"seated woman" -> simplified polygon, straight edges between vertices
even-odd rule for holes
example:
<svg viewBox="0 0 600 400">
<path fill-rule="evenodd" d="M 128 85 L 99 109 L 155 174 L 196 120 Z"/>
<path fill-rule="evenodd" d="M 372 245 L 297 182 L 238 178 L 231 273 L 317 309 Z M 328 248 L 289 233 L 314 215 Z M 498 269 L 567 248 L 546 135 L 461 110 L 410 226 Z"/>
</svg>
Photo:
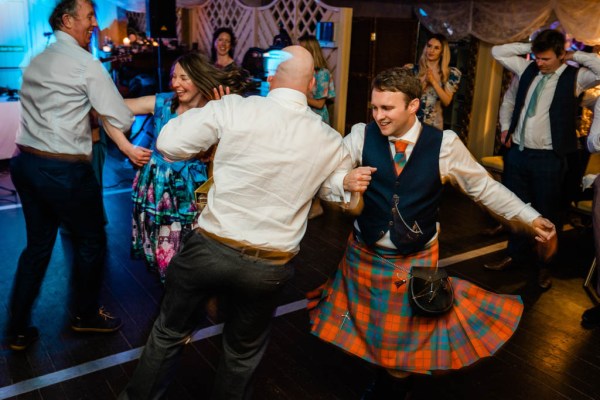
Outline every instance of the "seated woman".
<svg viewBox="0 0 600 400">
<path fill-rule="evenodd" d="M 427 42 L 420 57 L 418 65 L 408 64 L 404 67 L 411 69 L 420 80 L 422 84 L 423 92 L 421 97 L 419 117 L 422 122 L 433 126 L 439 129 L 443 129 L 443 111 L 442 106 L 447 107 L 451 102 L 455 93 L 458 89 L 461 77 L 461 73 L 457 68 L 449 66 L 451 56 L 448 42 L 445 36 L 438 34 L 433 34 Z"/>
<path fill-rule="evenodd" d="M 211 62 L 218 68 L 226 70 L 236 69 L 237 67 L 233 57 L 236 43 L 236 39 L 233 30 L 228 27 L 220 27 L 213 34 L 211 53 Z"/>
<path fill-rule="evenodd" d="M 171 162 L 155 150 L 149 162 L 138 171 L 134 179 L 132 196 L 133 208 L 132 257 L 144 257 L 150 270 L 158 271 L 163 282 L 166 275 L 167 267 L 173 255 L 178 251 L 183 233 L 195 227 L 197 210 L 193 192 L 207 180 L 207 167 L 200 157 L 184 161 Z M 220 98 L 224 93 L 222 87 L 227 87 L 232 92 L 240 92 L 245 88 L 237 70 L 227 72 L 217 69 L 203 56 L 197 53 L 189 53 L 178 58 L 171 69 L 171 81 L 172 93 L 164 93 L 132 99 L 126 99 L 126 103 L 134 114 L 154 113 L 154 140 L 152 147 L 154 151 L 155 141 L 163 126 L 170 120 L 190 109 L 203 107 L 208 101 Z M 106 129 L 116 129 L 110 125 Z M 221 85 L 221 91 L 216 90 Z"/>
<path fill-rule="evenodd" d="M 308 103 L 312 110 L 321 116 L 324 122 L 330 124 L 329 114 L 327 106 L 327 101 L 335 98 L 335 92 L 333 78 L 326 61 L 318 41 L 315 36 L 309 35 L 304 35 L 299 38 L 299 44 L 310 52 L 313 57 L 315 73 L 314 74 L 316 83 L 312 91 L 308 97 Z"/>
</svg>

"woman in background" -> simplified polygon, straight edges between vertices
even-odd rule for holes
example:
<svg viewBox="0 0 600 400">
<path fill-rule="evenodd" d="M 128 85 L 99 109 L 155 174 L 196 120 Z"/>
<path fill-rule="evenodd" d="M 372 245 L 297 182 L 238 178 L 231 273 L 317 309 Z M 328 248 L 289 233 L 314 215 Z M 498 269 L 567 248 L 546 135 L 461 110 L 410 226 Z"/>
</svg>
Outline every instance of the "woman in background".
<svg viewBox="0 0 600 400">
<path fill-rule="evenodd" d="M 335 92 L 333 78 L 326 61 L 318 41 L 315 36 L 309 35 L 304 35 L 299 38 L 299 45 L 303 47 L 309 51 L 313 57 L 315 70 L 314 75 L 316 83 L 312 91 L 308 97 L 308 103 L 312 110 L 321 116 L 325 123 L 330 124 L 329 114 L 327 106 L 327 101 L 335 98 Z"/>
<path fill-rule="evenodd" d="M 412 69 L 422 83 L 423 93 L 421 100 L 419 116 L 422 122 L 433 126 L 439 129 L 443 129 L 443 111 L 442 107 L 447 107 L 452 101 L 454 94 L 457 90 L 461 79 L 461 73 L 457 68 L 449 66 L 450 60 L 450 49 L 446 37 L 440 34 L 433 34 L 428 40 L 417 65 L 409 64 L 405 65 L 405 68 Z"/>
<path fill-rule="evenodd" d="M 183 161 L 171 162 L 155 150 L 149 162 L 138 171 L 134 179 L 132 196 L 133 210 L 132 256 L 144 258 L 150 270 L 159 271 L 161 281 L 165 279 L 167 267 L 172 257 L 178 250 L 183 234 L 195 227 L 197 214 L 194 191 L 207 180 L 207 166 L 199 157 Z M 205 57 L 197 53 L 188 53 L 178 58 L 171 69 L 171 93 L 164 93 L 132 99 L 126 99 L 126 103 L 135 115 L 154 113 L 154 140 L 151 147 L 154 151 L 156 140 L 162 128 L 170 120 L 193 108 L 203 107 L 208 101 L 219 98 L 224 94 L 222 87 L 226 87 L 233 92 L 241 92 L 244 88 L 237 70 L 227 72 L 214 67 Z M 216 90 L 221 85 L 221 91 Z M 108 129 L 115 129 L 109 125 Z"/>
<path fill-rule="evenodd" d="M 299 38 L 299 45 L 308 50 L 312 56 L 314 61 L 314 69 L 315 85 L 311 93 L 308 94 L 307 99 L 308 104 L 314 112 L 321 116 L 322 119 L 325 123 L 330 124 L 329 114 L 327 106 L 327 100 L 335 98 L 335 92 L 333 78 L 328 68 L 327 63 L 323 54 L 319 43 L 315 36 L 311 35 L 304 35 Z M 313 201 L 308 215 L 308 219 L 312 219 L 322 215 L 324 211 L 319 198 L 315 197 Z"/>
<path fill-rule="evenodd" d="M 237 67 L 233 57 L 236 43 L 236 39 L 233 30 L 227 27 L 220 27 L 213 34 L 211 53 L 211 60 L 214 65 L 220 69 L 229 70 L 233 69 Z"/>
</svg>

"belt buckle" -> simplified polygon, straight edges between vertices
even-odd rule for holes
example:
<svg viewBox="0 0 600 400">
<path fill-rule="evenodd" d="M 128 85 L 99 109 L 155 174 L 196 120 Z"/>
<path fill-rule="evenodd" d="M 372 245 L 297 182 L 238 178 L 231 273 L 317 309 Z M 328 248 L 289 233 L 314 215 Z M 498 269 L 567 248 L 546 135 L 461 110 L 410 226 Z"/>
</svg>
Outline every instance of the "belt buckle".
<svg viewBox="0 0 600 400">
<path fill-rule="evenodd" d="M 243 247 L 240 252 L 243 254 L 251 257 L 260 258 L 261 250 L 257 248 L 249 246 L 245 246 L 247 247 Z"/>
</svg>

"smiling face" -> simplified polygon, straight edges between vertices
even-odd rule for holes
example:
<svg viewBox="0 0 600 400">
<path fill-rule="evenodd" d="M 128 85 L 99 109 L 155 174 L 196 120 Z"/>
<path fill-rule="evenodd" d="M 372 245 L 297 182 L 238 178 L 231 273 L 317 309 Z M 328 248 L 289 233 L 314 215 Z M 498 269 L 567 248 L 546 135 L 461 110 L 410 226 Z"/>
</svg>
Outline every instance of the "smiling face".
<svg viewBox="0 0 600 400">
<path fill-rule="evenodd" d="M 552 50 L 548 50 L 544 51 L 535 53 L 535 61 L 541 73 L 546 74 L 555 72 L 562 64 L 564 59 L 564 52 L 559 56 Z"/>
<path fill-rule="evenodd" d="M 425 52 L 428 61 L 436 61 L 440 59 L 442 54 L 443 48 L 442 44 L 438 39 L 432 38 L 427 42 Z"/>
<path fill-rule="evenodd" d="M 401 92 L 381 91 L 374 89 L 371 96 L 372 114 L 374 119 L 384 136 L 388 136 L 401 137 L 414 125 L 416 117 L 416 113 L 419 107 L 419 99 L 414 99 L 407 104 L 407 98 L 405 94 Z"/>
<path fill-rule="evenodd" d="M 75 15 L 66 14 L 62 16 L 63 25 L 60 29 L 73 37 L 82 48 L 87 48 L 90 42 L 92 33 L 96 27 L 98 27 L 94 9 L 90 3 L 84 0 L 79 0 L 77 9 Z"/>
<path fill-rule="evenodd" d="M 187 105 L 199 99 L 202 95 L 191 79 L 186 71 L 181 67 L 179 63 L 176 63 L 171 74 L 171 86 L 179 100 L 180 104 Z"/>
<path fill-rule="evenodd" d="M 227 32 L 223 32 L 221 33 L 220 33 L 216 40 L 215 39 L 214 45 L 219 56 L 224 56 L 228 55 L 231 48 L 231 37 Z"/>
</svg>

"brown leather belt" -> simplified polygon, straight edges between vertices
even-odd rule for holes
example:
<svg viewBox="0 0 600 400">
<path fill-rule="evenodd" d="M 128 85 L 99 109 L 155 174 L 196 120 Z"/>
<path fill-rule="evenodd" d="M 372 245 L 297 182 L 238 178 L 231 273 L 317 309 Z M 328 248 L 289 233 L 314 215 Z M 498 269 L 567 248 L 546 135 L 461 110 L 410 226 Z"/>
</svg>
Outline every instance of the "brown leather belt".
<svg viewBox="0 0 600 400">
<path fill-rule="evenodd" d="M 204 236 L 214 240 L 244 255 L 261 259 L 262 260 L 269 264 L 282 265 L 287 263 L 294 257 L 296 253 L 260 248 L 242 243 L 228 238 L 224 238 L 200 228 L 196 228 L 196 232 Z"/>
<path fill-rule="evenodd" d="M 23 145 L 17 145 L 19 149 L 23 152 L 35 155 L 40 157 L 70 162 L 91 162 L 91 155 L 78 155 L 74 154 L 54 153 L 44 151 L 27 146 Z"/>
</svg>

